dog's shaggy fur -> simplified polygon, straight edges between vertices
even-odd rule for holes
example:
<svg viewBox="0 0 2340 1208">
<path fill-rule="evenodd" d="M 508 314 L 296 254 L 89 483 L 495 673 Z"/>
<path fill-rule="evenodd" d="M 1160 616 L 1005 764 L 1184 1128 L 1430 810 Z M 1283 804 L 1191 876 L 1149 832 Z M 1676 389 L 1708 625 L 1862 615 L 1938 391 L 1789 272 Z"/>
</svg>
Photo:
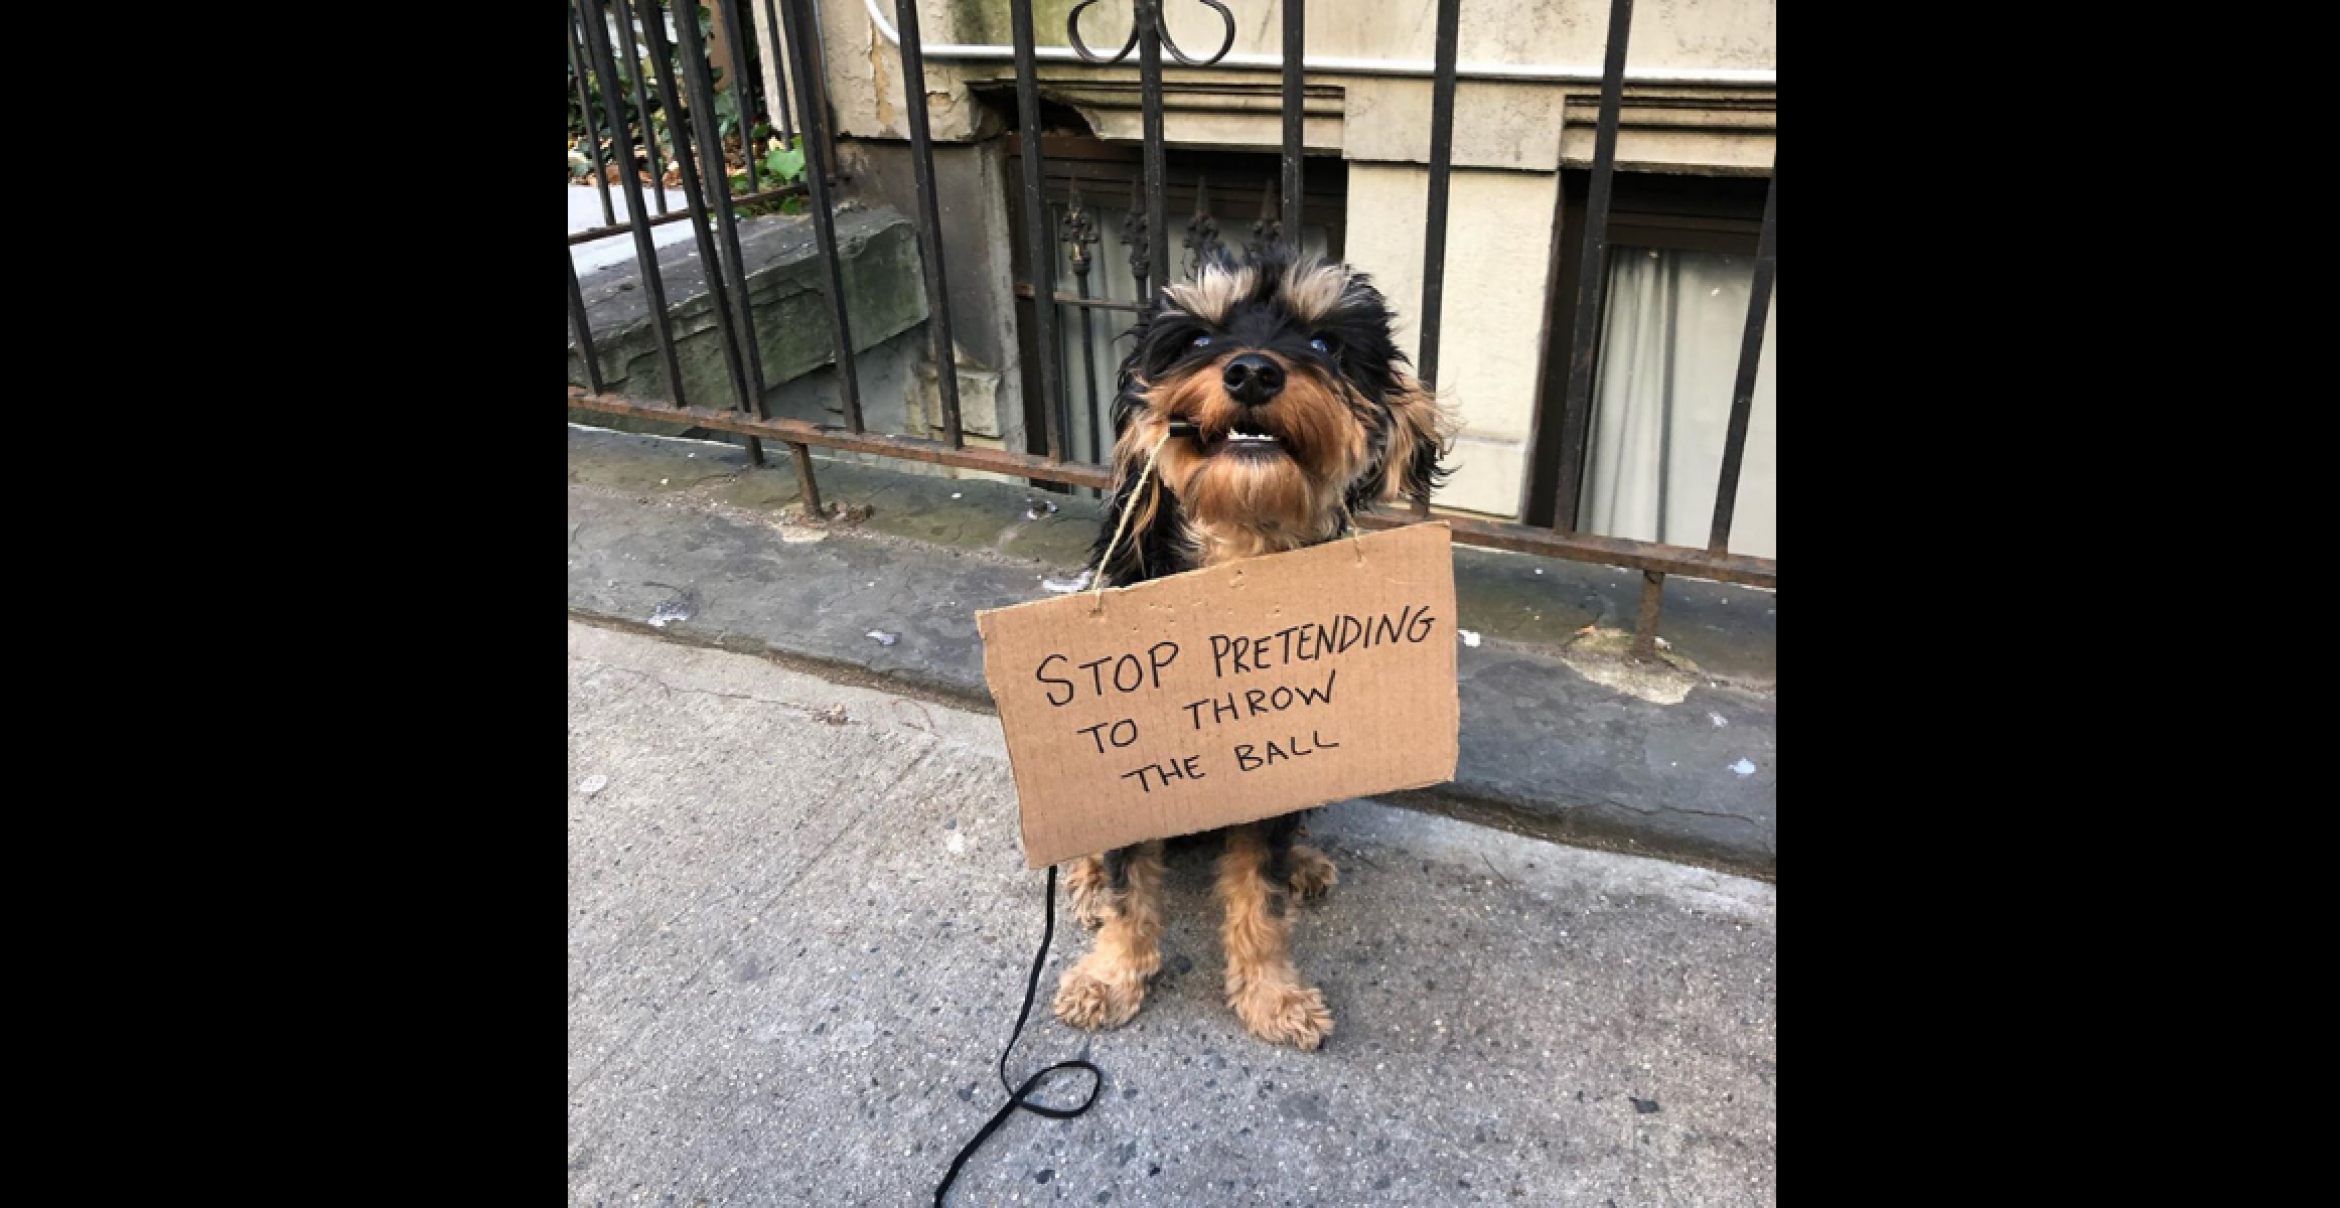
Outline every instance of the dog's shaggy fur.
<svg viewBox="0 0 2340 1208">
<path fill-rule="evenodd" d="M 1223 254 L 1204 264 L 1193 280 L 1163 288 L 1132 332 L 1136 345 L 1120 368 L 1114 410 L 1116 487 L 1091 559 L 1104 583 L 1121 585 L 1332 540 L 1351 531 L 1353 514 L 1401 496 L 1425 495 L 1441 480 L 1452 425 L 1392 340 L 1390 307 L 1364 273 L 1278 248 L 1240 265 Z M 1214 895 L 1223 907 L 1227 1002 L 1254 1036 L 1312 1051 L 1334 1027 L 1321 992 L 1304 981 L 1289 957 L 1290 897 L 1318 898 L 1337 882 L 1337 869 L 1321 851 L 1297 844 L 1302 814 L 1226 829 Z M 1054 1006 L 1059 1019 L 1083 1028 L 1120 1026 L 1134 1016 L 1161 961 L 1163 842 L 1155 841 L 1077 860 L 1068 881 L 1075 918 L 1099 931 L 1094 949 L 1064 974 Z M 1174 423 L 1194 428 L 1162 445 L 1152 482 L 1139 490 L 1140 469 Z M 1129 526 L 1117 545 L 1112 539 L 1126 512 Z"/>
</svg>

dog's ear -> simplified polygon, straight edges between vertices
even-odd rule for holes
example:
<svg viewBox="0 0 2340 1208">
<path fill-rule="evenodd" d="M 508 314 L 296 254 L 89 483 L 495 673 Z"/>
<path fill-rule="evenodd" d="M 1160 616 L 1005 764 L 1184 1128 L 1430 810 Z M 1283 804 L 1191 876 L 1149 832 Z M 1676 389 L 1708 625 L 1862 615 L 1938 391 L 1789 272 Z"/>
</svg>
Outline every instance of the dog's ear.
<svg viewBox="0 0 2340 1208">
<path fill-rule="evenodd" d="M 1090 550 L 1089 560 L 1106 586 L 1125 586 L 1175 572 L 1183 523 L 1178 500 L 1164 486 L 1158 474 L 1147 474 L 1144 469 L 1153 444 L 1145 437 L 1161 427 L 1133 425 L 1125 418 L 1142 409 L 1142 402 L 1125 407 L 1117 400 L 1117 410 L 1125 414 L 1123 429 L 1112 453 L 1115 478 L 1100 530 Z"/>
<path fill-rule="evenodd" d="M 1112 414 L 1116 440 L 1109 455 L 1114 471 L 1114 484 L 1106 505 L 1102 528 L 1091 548 L 1089 562 L 1106 585 L 1128 585 L 1171 572 L 1176 534 L 1182 529 L 1177 503 L 1155 478 L 1139 492 L 1139 480 L 1162 425 L 1148 422 L 1143 371 L 1148 323 L 1143 319 L 1135 330 L 1138 342 L 1119 368 Z M 1112 543 L 1115 532 L 1122 532 L 1119 543 Z M 1110 565 L 1101 561 L 1110 552 Z"/>
<path fill-rule="evenodd" d="M 1378 475 L 1376 500 L 1382 502 L 1427 495 L 1448 478 L 1452 470 L 1443 462 L 1460 427 L 1458 418 L 1430 390 L 1407 373 L 1395 374 L 1395 386 L 1386 400 L 1393 420 Z"/>
</svg>

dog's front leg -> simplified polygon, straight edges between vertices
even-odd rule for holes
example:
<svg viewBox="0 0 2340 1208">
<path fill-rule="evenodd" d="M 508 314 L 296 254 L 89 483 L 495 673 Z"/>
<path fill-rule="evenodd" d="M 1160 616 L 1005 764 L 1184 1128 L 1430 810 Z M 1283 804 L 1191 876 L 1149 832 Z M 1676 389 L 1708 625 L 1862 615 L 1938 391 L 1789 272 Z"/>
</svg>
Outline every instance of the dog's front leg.
<svg viewBox="0 0 2340 1208">
<path fill-rule="evenodd" d="M 1107 920 L 1110 895 L 1104 859 L 1099 856 L 1084 856 L 1073 862 L 1066 879 L 1069 902 L 1074 917 L 1081 926 L 1090 930 L 1097 930 Z"/>
<path fill-rule="evenodd" d="M 1086 890 L 1075 888 L 1076 914 L 1093 913 L 1104 918 L 1093 950 L 1064 973 L 1053 1008 L 1059 1020 L 1083 1028 L 1117 1027 L 1132 1018 L 1142 1003 L 1148 983 L 1160 967 L 1159 941 L 1162 931 L 1163 842 L 1157 840 L 1109 854 L 1092 867 L 1086 858 L 1076 866 L 1076 880 L 1089 871 Z"/>
<path fill-rule="evenodd" d="M 1274 1043 L 1288 1043 L 1304 1050 L 1315 1050 L 1334 1025 L 1319 989 L 1305 985 L 1288 954 L 1291 897 L 1289 855 L 1295 819 L 1231 828 L 1219 865 L 1215 892 L 1225 912 L 1222 935 L 1227 960 L 1226 999 L 1252 1035 Z"/>
</svg>

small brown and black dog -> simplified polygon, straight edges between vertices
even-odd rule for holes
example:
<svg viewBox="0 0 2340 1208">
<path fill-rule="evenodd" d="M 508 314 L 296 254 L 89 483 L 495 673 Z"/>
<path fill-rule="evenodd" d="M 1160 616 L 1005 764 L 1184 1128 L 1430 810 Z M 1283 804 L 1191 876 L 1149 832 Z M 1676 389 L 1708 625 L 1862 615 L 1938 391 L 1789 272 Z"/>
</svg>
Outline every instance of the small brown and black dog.
<svg viewBox="0 0 2340 1208">
<path fill-rule="evenodd" d="M 1136 346 L 1120 367 L 1114 411 L 1116 487 L 1091 559 L 1103 583 L 1121 585 L 1333 540 L 1352 531 L 1352 514 L 1404 495 L 1426 494 L 1441 478 L 1452 427 L 1431 392 L 1407 373 L 1408 361 L 1392 340 L 1392 311 L 1365 275 L 1342 265 L 1274 249 L 1238 265 L 1222 253 L 1203 264 L 1193 280 L 1164 288 L 1132 332 Z M 1320 990 L 1307 984 L 1289 957 L 1290 897 L 1320 897 L 1338 878 L 1323 852 L 1297 843 L 1302 813 L 1225 829 L 1214 894 L 1222 906 L 1226 1000 L 1253 1036 L 1313 1051 L 1334 1026 Z M 1134 1017 L 1160 964 L 1164 842 L 1159 840 L 1076 860 L 1067 882 L 1075 916 L 1100 931 L 1093 950 L 1064 973 L 1054 1007 L 1059 1019 L 1082 1028 L 1117 1027 Z M 1154 479 L 1140 489 L 1141 470 L 1159 443 Z"/>
</svg>

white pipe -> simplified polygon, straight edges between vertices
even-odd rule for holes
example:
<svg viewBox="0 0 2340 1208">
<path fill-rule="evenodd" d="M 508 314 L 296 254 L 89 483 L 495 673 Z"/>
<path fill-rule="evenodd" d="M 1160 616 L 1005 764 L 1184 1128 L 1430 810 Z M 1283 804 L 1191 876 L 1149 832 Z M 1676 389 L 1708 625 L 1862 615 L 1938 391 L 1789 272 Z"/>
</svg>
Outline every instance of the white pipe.
<svg viewBox="0 0 2340 1208">
<path fill-rule="evenodd" d="M 1764 69 L 1628 68 L 1624 72 L 1626 82 L 1647 85 L 1723 85 L 1776 87 L 1776 70 Z M 1603 77 L 1599 67 L 1466 62 L 1457 64 L 1457 79 L 1561 83 L 1599 83 Z M 1307 55 L 1302 61 L 1307 72 L 1434 79 L 1434 63 L 1429 60 L 1390 60 Z M 1015 51 L 1011 46 L 923 43 L 923 57 L 930 60 L 1013 61 Z M 1263 54 L 1231 53 L 1214 66 L 1225 69 L 1282 71 L 1282 58 Z M 1094 66 L 1068 47 L 1034 46 L 1035 60 Z M 870 19 L 887 41 L 899 49 L 900 36 L 879 10 L 877 0 L 863 0 Z M 1165 61 L 1165 69 L 1179 66 L 1173 61 Z"/>
</svg>

